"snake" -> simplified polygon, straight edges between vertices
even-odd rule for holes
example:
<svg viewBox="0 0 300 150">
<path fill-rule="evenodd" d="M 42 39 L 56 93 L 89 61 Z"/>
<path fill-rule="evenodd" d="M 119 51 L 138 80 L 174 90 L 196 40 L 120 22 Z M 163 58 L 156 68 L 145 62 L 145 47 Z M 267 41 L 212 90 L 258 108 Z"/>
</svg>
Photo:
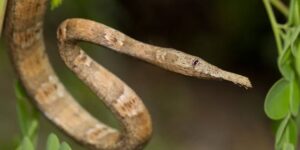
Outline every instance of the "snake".
<svg viewBox="0 0 300 150">
<path fill-rule="evenodd" d="M 5 38 L 7 43 L 13 66 L 18 77 L 25 89 L 32 102 L 47 119 L 75 141 L 89 149 L 96 150 L 142 150 L 151 138 L 152 134 L 152 124 L 151 117 L 148 110 L 139 96 L 123 81 L 104 67 L 97 63 L 94 59 L 87 55 L 79 45 L 82 42 L 86 42 L 101 46 L 106 48 L 147 62 L 167 70 L 188 76 L 204 79 L 226 80 L 247 88 L 252 86 L 250 80 L 246 77 L 223 70 L 211 64 L 196 56 L 191 55 L 175 49 L 156 46 L 141 42 L 130 37 L 117 30 L 98 22 L 80 18 L 71 18 L 64 21 L 58 26 L 57 33 L 57 43 L 60 56 L 70 70 L 92 90 L 114 115 L 121 125 L 121 129 L 116 129 L 109 126 L 95 118 L 82 107 L 77 102 L 73 96 L 68 92 L 57 76 L 49 60 L 44 42 L 43 27 L 45 16 L 45 12 L 48 6 L 48 0 L 8 0 L 5 21 Z"/>
</svg>

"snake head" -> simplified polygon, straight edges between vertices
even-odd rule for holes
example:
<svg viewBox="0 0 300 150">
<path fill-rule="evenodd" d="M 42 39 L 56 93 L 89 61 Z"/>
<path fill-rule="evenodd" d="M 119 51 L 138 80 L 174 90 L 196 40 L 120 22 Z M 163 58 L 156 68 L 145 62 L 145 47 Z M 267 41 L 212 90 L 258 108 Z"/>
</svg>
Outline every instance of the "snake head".
<svg viewBox="0 0 300 150">
<path fill-rule="evenodd" d="M 251 88 L 252 86 L 250 81 L 247 77 L 226 71 L 219 68 L 215 66 L 196 56 L 191 55 L 174 49 L 169 49 L 166 51 L 157 51 L 156 54 L 157 65 L 169 70 L 175 72 L 188 76 L 190 76 L 205 79 L 210 79 L 225 80 L 229 81 L 246 88 Z"/>
</svg>

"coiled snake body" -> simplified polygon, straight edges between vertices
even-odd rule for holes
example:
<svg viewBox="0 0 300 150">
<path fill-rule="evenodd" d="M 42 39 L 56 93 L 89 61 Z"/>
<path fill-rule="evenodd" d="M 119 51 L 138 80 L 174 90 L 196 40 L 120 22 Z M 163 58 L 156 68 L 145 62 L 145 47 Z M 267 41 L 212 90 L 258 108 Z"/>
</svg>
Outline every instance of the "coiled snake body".
<svg viewBox="0 0 300 150">
<path fill-rule="evenodd" d="M 224 79 L 246 87 L 252 87 L 248 78 L 222 70 L 214 66 L 209 64 L 200 58 L 173 49 L 154 46 L 137 41 L 129 37 L 118 31 L 104 25 L 93 21 L 82 19 L 68 19 L 61 24 L 58 29 L 58 44 L 60 55 L 68 67 L 94 92 L 101 98 L 106 105 L 114 114 L 120 122 L 122 126 L 122 131 L 120 132 L 112 128 L 97 120 L 79 105 L 64 87 L 56 75 L 48 59 L 45 49 L 43 37 L 43 21 L 45 12 L 47 5 L 47 0 L 9 0 L 8 4 L 6 20 L 6 36 L 13 62 L 17 73 L 28 94 L 39 109 L 48 119 L 76 141 L 92 149 L 103 150 L 129 150 L 142 149 L 149 139 L 152 133 L 151 118 L 144 104 L 131 88 L 113 74 L 97 63 L 84 52 L 77 44 L 79 42 L 88 42 L 104 46 L 108 48 L 143 60 L 169 70 L 186 75 L 200 78 L 215 79 Z"/>
</svg>

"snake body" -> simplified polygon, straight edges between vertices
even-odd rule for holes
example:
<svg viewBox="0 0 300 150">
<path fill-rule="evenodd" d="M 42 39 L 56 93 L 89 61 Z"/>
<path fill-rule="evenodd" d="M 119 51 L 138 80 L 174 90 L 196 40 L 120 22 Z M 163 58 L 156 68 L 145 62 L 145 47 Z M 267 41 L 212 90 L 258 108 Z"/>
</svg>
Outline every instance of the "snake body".
<svg viewBox="0 0 300 150">
<path fill-rule="evenodd" d="M 252 87 L 248 78 L 222 70 L 206 62 L 198 57 L 190 55 L 174 49 L 158 47 L 137 41 L 116 30 L 97 22 L 83 19 L 69 19 L 63 22 L 59 27 L 57 33 L 59 52 L 66 65 L 94 92 L 99 96 L 120 122 L 123 130 L 119 131 L 104 124 L 93 117 L 77 103 L 65 88 L 58 78 L 49 62 L 45 49 L 43 37 L 43 22 L 45 11 L 47 7 L 47 0 L 9 0 L 8 4 L 6 20 L 6 37 L 10 50 L 11 58 L 19 78 L 33 102 L 46 117 L 54 124 L 75 140 L 80 143 L 91 149 L 100 150 L 135 150 L 142 149 L 150 138 L 152 133 L 151 119 L 147 109 L 137 94 L 120 79 L 96 62 L 91 58 L 78 46 L 78 42 L 87 42 L 103 46 L 121 53 L 135 57 L 174 72 L 194 77 L 212 79 L 224 79 L 246 87 Z"/>
</svg>

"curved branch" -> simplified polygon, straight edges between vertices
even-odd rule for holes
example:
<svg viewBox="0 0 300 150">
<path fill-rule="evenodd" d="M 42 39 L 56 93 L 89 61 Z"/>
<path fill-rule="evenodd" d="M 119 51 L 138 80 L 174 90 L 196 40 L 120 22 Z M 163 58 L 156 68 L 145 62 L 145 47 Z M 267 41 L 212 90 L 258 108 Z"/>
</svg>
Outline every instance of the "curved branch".
<svg viewBox="0 0 300 150">
<path fill-rule="evenodd" d="M 275 7 L 276 7 L 278 11 L 282 13 L 285 17 L 288 17 L 289 12 L 289 8 L 280 0 L 270 0 L 270 1 L 274 6 Z"/>
</svg>

